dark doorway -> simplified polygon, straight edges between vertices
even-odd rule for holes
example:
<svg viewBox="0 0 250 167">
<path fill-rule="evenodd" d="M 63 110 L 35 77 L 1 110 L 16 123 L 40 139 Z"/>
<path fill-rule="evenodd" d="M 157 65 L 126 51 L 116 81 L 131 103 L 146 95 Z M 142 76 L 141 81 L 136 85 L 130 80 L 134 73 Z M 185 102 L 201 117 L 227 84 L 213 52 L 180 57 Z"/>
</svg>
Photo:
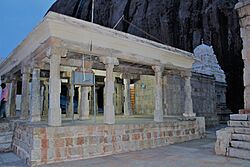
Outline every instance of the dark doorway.
<svg viewBox="0 0 250 167">
<path fill-rule="evenodd" d="M 98 108 L 98 112 L 102 113 L 104 110 L 104 101 L 103 97 L 104 95 L 104 85 L 100 85 L 98 91 L 97 89 L 97 94 Z"/>
</svg>

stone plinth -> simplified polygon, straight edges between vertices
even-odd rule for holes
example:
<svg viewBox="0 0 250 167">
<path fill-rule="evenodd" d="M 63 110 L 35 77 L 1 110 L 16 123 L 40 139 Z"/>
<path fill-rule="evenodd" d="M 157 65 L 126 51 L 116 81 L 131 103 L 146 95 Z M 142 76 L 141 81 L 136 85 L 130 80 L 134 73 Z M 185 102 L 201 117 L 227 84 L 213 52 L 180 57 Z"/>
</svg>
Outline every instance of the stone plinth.
<svg viewBox="0 0 250 167">
<path fill-rule="evenodd" d="M 158 147 L 199 138 L 203 136 L 205 127 L 204 122 L 204 118 L 196 118 L 188 120 L 166 120 L 160 124 L 152 121 L 131 123 L 110 125 L 103 124 L 93 125 L 85 125 L 81 124 L 61 127 L 54 127 L 40 126 L 22 123 L 17 123 L 14 134 L 13 149 L 14 152 L 27 162 L 28 165 L 33 166 L 44 164 L 47 164 L 72 160 L 77 160 L 103 156 L 108 155 L 151 148 Z"/>
</svg>

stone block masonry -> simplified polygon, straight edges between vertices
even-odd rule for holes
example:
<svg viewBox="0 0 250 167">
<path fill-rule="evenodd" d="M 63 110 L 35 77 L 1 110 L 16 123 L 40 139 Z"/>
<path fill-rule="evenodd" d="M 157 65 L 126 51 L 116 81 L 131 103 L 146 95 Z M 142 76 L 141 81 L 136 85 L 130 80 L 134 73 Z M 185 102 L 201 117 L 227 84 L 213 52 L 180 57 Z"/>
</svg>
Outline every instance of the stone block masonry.
<svg viewBox="0 0 250 167">
<path fill-rule="evenodd" d="M 158 147 L 180 142 L 201 138 L 203 136 L 205 127 L 204 118 L 196 118 L 192 120 L 166 120 L 161 123 L 149 122 L 145 123 L 106 125 L 102 124 L 94 125 L 77 125 L 58 127 L 52 127 L 32 125 L 24 123 L 18 123 L 15 128 L 13 144 L 13 151 L 19 156 L 26 161 L 29 166 L 33 166 L 73 160 L 77 160 L 103 156 L 120 153 Z"/>
<path fill-rule="evenodd" d="M 230 121 L 228 121 L 228 125 L 229 127 L 222 129 L 216 132 L 217 138 L 217 140 L 215 146 L 215 151 L 217 155 L 221 155 L 226 156 L 239 158 L 246 159 L 250 159 L 250 115 L 246 114 L 233 114 L 235 115 L 230 115 Z"/>
</svg>

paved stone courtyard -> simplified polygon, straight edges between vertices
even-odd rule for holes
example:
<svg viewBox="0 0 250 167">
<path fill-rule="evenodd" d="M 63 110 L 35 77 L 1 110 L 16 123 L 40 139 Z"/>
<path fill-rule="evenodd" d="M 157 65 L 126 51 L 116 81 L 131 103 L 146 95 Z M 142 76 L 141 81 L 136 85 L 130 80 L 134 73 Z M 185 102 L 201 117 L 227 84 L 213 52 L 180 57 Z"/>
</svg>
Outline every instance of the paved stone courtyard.
<svg viewBox="0 0 250 167">
<path fill-rule="evenodd" d="M 214 131 L 209 131 L 206 138 L 200 140 L 196 140 L 179 144 L 172 145 L 164 147 L 133 152 L 122 154 L 114 155 L 86 160 L 68 162 L 56 164 L 41 166 L 44 167 L 66 167 L 70 166 L 75 167 L 80 167 L 84 166 L 89 167 L 99 167 L 97 166 L 106 167 L 135 167 L 133 166 L 142 167 L 150 167 L 154 166 L 161 167 L 217 167 L 250 167 L 250 161 L 219 156 L 216 156 L 213 149 L 215 141 L 215 136 Z M 0 167 L 27 167 L 22 160 L 21 160 L 12 153 L 2 153 L 0 156 Z"/>
</svg>

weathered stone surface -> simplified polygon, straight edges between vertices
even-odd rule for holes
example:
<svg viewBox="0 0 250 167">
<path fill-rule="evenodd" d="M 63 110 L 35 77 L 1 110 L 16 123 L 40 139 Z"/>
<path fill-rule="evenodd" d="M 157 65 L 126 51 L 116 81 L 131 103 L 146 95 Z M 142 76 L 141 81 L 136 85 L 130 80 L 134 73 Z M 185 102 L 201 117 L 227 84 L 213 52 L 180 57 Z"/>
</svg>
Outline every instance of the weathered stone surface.
<svg viewBox="0 0 250 167">
<path fill-rule="evenodd" d="M 238 134 L 236 133 L 241 134 L 246 134 L 250 135 L 250 128 L 236 127 L 227 127 L 226 129 L 229 131 L 233 132 L 231 133 L 235 133 Z"/>
<path fill-rule="evenodd" d="M 249 142 L 237 141 L 231 141 L 230 144 L 231 142 L 231 147 L 242 149 L 249 149 L 250 151 L 250 143 Z"/>
<path fill-rule="evenodd" d="M 232 134 L 232 138 L 233 140 L 246 141 L 250 142 L 250 135 L 242 134 Z"/>
<path fill-rule="evenodd" d="M 233 127 L 245 127 L 250 128 L 250 121 L 234 121 L 230 120 L 229 122 L 228 120 L 228 126 Z"/>
<path fill-rule="evenodd" d="M 222 155 L 227 156 L 228 154 L 228 149 L 231 139 L 231 133 L 228 131 L 224 129 L 223 129 L 216 131 L 217 140 L 215 144 L 215 153 L 218 155 Z"/>
<path fill-rule="evenodd" d="M 234 115 L 230 115 L 230 120 L 234 120 L 243 121 L 247 121 L 249 116 L 250 115 L 240 114 L 232 114 Z"/>
<path fill-rule="evenodd" d="M 96 125 L 75 125 L 60 127 L 47 127 L 41 128 L 30 125 L 22 124 L 17 124 L 13 142 L 13 151 L 28 162 L 28 164 L 33 166 L 43 164 L 73 160 L 83 159 L 119 153 L 163 146 L 171 144 L 200 138 L 203 136 L 205 127 L 204 122 L 204 117 L 191 120 L 175 121 L 168 121 L 160 123 L 151 122 L 136 124 L 137 123 L 127 124 L 105 125 L 106 124 Z"/>
<path fill-rule="evenodd" d="M 228 154 L 230 157 L 234 157 L 244 159 L 250 159 L 250 151 L 249 150 L 237 149 L 233 148 L 229 148 L 228 153 Z"/>
</svg>

